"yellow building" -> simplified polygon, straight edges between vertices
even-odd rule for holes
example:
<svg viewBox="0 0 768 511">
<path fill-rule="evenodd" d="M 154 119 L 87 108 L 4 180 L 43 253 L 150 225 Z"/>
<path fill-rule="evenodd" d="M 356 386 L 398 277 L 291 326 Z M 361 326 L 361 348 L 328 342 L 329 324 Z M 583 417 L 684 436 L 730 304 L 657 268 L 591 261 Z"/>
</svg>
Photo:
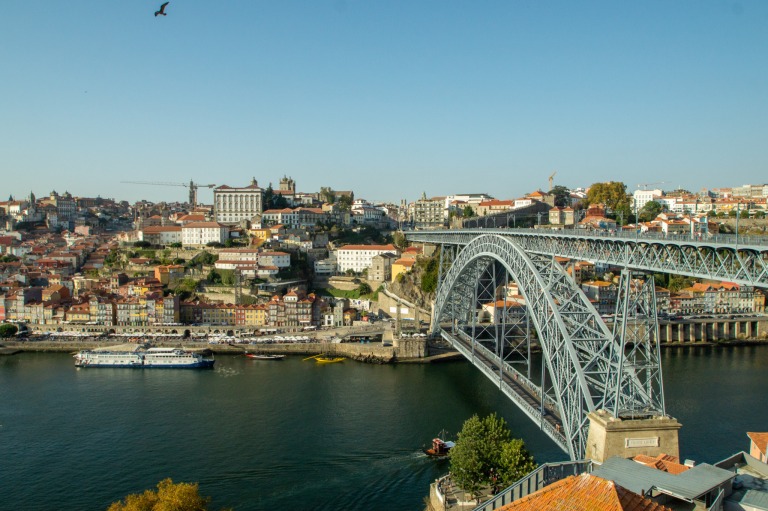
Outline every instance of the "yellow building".
<svg viewBox="0 0 768 511">
<path fill-rule="evenodd" d="M 415 263 L 416 263 L 415 259 L 401 258 L 392 263 L 391 270 L 391 281 L 394 282 L 398 275 L 409 272 L 412 268 Z"/>
</svg>

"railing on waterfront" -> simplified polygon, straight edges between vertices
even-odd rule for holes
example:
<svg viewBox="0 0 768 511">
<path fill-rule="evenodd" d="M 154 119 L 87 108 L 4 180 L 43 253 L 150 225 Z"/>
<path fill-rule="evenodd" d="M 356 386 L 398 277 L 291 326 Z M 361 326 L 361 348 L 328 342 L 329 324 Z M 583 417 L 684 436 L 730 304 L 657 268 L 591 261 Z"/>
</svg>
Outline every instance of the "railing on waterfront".
<svg viewBox="0 0 768 511">
<path fill-rule="evenodd" d="M 474 508 L 472 511 L 492 511 L 529 495 L 553 483 L 572 475 L 592 472 L 592 460 L 581 460 L 556 463 L 545 463 L 526 476 Z M 450 474 L 438 479 L 436 486 L 437 499 L 446 507 L 446 489 L 452 487 Z"/>
</svg>

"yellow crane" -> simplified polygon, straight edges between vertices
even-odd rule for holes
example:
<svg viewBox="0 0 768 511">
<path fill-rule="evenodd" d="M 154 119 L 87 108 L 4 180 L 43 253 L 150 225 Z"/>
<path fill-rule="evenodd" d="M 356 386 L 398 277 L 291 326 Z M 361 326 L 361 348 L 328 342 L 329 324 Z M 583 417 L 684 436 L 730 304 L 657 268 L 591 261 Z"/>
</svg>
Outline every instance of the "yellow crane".
<svg viewBox="0 0 768 511">
<path fill-rule="evenodd" d="M 187 183 L 167 182 L 139 181 L 122 181 L 121 183 L 167 186 L 180 186 L 189 188 L 189 202 L 193 208 L 197 205 L 197 191 L 199 187 L 212 188 L 216 186 L 215 184 L 210 184 L 204 185 L 196 183 L 191 180 Z"/>
</svg>

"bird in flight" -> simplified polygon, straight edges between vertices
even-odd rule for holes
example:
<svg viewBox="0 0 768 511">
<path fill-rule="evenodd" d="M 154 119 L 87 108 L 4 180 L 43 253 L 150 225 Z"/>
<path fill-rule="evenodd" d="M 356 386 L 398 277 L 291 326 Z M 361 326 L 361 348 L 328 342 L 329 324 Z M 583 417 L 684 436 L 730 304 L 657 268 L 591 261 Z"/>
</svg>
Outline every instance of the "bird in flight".
<svg viewBox="0 0 768 511">
<path fill-rule="evenodd" d="M 165 16 L 168 15 L 164 12 L 166 7 L 169 3 L 170 2 L 166 2 L 161 5 L 159 10 L 154 12 L 155 17 L 158 17 L 156 16 L 161 15 Z"/>
</svg>

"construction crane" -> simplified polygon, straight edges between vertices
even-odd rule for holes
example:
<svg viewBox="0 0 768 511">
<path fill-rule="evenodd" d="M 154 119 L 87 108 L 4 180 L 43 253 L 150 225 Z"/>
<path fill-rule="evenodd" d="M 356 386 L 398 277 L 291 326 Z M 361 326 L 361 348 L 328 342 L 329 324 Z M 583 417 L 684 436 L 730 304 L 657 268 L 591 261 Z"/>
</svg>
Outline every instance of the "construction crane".
<svg viewBox="0 0 768 511">
<path fill-rule="evenodd" d="M 555 171 L 550 175 L 548 179 L 549 181 L 549 191 L 552 191 L 553 187 L 553 180 L 557 172 Z"/>
<path fill-rule="evenodd" d="M 193 208 L 197 205 L 197 191 L 199 187 L 212 188 L 216 186 L 215 184 L 211 184 L 203 185 L 194 183 L 191 179 L 189 183 L 165 182 L 136 181 L 122 181 L 122 183 L 167 186 L 180 186 L 189 188 L 189 202 Z"/>
<path fill-rule="evenodd" d="M 655 182 L 651 183 L 646 183 L 638 184 L 637 186 L 639 190 L 640 187 L 644 187 L 641 189 L 646 190 L 647 190 L 649 186 L 664 184 L 666 184 L 666 182 Z"/>
</svg>

